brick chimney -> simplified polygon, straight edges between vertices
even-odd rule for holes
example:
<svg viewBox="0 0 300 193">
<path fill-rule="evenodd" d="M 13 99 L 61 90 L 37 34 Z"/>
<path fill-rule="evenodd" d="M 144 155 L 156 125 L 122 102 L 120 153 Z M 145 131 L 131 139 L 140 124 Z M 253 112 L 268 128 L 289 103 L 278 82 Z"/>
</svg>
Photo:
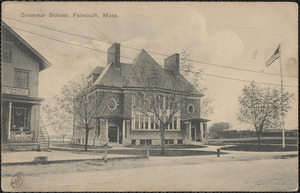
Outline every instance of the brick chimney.
<svg viewBox="0 0 300 193">
<path fill-rule="evenodd" d="M 179 59 L 179 54 L 175 53 L 177 54 L 174 54 L 170 56 L 164 60 L 164 68 L 168 70 L 172 70 L 176 73 L 179 73 L 180 69 L 179 63 L 180 57 Z"/>
<path fill-rule="evenodd" d="M 120 69 L 120 44 L 118 43 L 114 43 L 107 51 L 107 65 L 108 65 L 112 62 L 115 69 Z"/>
</svg>

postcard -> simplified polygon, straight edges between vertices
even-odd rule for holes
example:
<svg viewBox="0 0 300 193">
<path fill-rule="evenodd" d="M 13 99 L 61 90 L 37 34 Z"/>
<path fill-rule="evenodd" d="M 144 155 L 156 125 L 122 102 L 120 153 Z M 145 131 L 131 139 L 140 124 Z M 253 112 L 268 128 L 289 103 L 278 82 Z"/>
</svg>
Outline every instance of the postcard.
<svg viewBox="0 0 300 193">
<path fill-rule="evenodd" d="M 1 189 L 6 192 L 122 192 L 133 191 L 146 192 L 203 191 L 207 192 L 258 191 L 272 191 L 281 192 L 298 191 L 298 4 L 291 2 L 17 2 L 7 1 L 2 4 L 1 40 Z"/>
</svg>

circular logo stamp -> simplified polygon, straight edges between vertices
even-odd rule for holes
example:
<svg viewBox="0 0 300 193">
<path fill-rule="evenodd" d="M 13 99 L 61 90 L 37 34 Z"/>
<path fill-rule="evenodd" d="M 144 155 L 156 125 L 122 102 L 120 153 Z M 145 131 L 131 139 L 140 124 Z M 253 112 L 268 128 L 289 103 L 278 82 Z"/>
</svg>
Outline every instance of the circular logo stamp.
<svg viewBox="0 0 300 193">
<path fill-rule="evenodd" d="M 20 173 L 15 174 L 12 179 L 10 184 L 12 188 L 16 188 L 20 186 L 23 182 L 25 178 L 24 174 L 22 172 L 18 172 Z"/>
</svg>

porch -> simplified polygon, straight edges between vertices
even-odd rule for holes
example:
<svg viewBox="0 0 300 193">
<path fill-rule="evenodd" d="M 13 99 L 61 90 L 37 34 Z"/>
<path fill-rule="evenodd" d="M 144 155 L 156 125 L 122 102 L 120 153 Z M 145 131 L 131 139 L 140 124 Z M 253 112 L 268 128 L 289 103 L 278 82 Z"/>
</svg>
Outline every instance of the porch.
<svg viewBox="0 0 300 193">
<path fill-rule="evenodd" d="M 193 142 L 205 142 L 205 140 L 207 136 L 207 122 L 211 120 L 200 118 L 194 118 L 192 119 L 186 119 L 182 121 L 184 132 L 184 139 Z"/>
<path fill-rule="evenodd" d="M 40 103 L 43 99 L 24 96 L 9 95 L 3 94 L 1 101 L 1 139 L 2 147 L 7 150 L 34 150 L 32 149 L 39 150 L 39 137 L 40 133 L 39 129 L 40 125 Z"/>
</svg>

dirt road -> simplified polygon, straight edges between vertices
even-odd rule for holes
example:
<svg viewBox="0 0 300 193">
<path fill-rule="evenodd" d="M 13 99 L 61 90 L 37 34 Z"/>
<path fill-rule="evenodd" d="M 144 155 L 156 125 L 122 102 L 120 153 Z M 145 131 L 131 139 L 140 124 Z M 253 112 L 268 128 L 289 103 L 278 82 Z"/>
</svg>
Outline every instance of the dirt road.
<svg viewBox="0 0 300 193">
<path fill-rule="evenodd" d="M 154 164 L 154 166 L 146 167 L 125 167 L 121 169 L 111 169 L 95 171 L 90 170 L 86 171 L 63 173 L 49 173 L 29 176 L 25 176 L 23 183 L 17 188 L 11 188 L 11 176 L 2 177 L 2 189 L 5 191 L 176 191 L 271 191 L 291 191 L 297 189 L 298 179 L 298 158 L 290 158 L 288 159 L 267 159 L 263 160 L 233 161 L 223 161 L 191 163 L 186 163 L 183 161 L 179 164 L 173 165 L 163 164 Z M 162 159 L 158 159 L 152 158 L 152 160 L 139 160 L 139 162 L 147 162 L 151 165 L 150 162 L 167 162 L 173 160 L 168 158 Z"/>
</svg>

